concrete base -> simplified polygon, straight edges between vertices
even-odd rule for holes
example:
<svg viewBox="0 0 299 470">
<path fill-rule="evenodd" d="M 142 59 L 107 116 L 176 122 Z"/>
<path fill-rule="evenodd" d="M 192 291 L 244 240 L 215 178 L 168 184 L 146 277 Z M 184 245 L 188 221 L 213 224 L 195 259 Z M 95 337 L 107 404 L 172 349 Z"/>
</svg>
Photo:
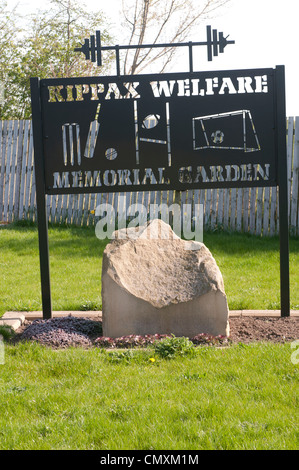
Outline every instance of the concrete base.
<svg viewBox="0 0 299 470">
<path fill-rule="evenodd" d="M 24 313 L 18 312 L 6 312 L 0 319 L 0 326 L 5 325 L 11 327 L 12 329 L 16 331 L 23 324 L 25 320 L 25 316 Z"/>
</svg>

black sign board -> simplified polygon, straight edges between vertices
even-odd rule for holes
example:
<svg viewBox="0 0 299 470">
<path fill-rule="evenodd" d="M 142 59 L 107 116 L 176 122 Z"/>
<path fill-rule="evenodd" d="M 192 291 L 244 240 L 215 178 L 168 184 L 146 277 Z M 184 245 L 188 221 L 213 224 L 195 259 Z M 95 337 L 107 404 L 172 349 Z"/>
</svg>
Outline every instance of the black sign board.
<svg viewBox="0 0 299 470">
<path fill-rule="evenodd" d="M 67 193 L 126 191 L 169 189 L 182 190 L 196 188 L 258 186 L 274 186 L 278 184 L 277 175 L 275 92 L 276 69 L 258 69 L 229 71 L 114 77 L 40 80 L 46 193 L 52 194 Z"/>
<path fill-rule="evenodd" d="M 92 77 L 61 79 L 31 79 L 36 181 L 40 248 L 43 305 L 44 318 L 51 317 L 51 302 L 45 194 L 51 194 L 171 190 L 179 190 L 209 188 L 252 187 L 279 186 L 281 277 L 281 312 L 284 317 L 289 315 L 288 215 L 287 188 L 285 90 L 284 66 L 273 68 L 243 70 L 126 76 Z"/>
</svg>

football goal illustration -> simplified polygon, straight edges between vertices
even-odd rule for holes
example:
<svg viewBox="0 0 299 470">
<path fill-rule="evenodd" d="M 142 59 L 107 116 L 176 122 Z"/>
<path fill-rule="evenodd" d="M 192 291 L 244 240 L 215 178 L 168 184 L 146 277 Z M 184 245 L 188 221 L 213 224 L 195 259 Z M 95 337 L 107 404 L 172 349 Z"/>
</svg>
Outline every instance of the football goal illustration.
<svg viewBox="0 0 299 470">
<path fill-rule="evenodd" d="M 250 111 L 248 110 L 239 110 L 235 111 L 192 118 L 193 134 L 193 150 L 210 149 L 217 149 L 242 150 L 245 152 L 253 152 L 261 150 L 261 148 Z"/>
</svg>

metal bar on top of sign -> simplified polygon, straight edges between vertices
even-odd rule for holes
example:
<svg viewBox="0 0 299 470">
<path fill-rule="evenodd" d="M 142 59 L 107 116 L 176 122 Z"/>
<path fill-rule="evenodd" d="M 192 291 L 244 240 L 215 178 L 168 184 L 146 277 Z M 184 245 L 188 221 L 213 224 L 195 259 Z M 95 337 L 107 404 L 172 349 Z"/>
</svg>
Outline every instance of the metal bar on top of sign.
<svg viewBox="0 0 299 470">
<path fill-rule="evenodd" d="M 193 72 L 193 47 L 198 46 L 207 46 L 207 57 L 208 61 L 212 61 L 214 56 L 218 56 L 219 53 L 223 53 L 226 46 L 230 44 L 235 44 L 235 40 L 228 40 L 228 36 L 224 37 L 223 31 L 218 33 L 217 29 L 212 29 L 210 25 L 206 26 L 207 37 L 206 41 L 193 41 L 177 43 L 162 43 L 130 45 L 101 46 L 101 35 L 100 31 L 96 31 L 96 35 L 91 35 L 89 39 L 85 39 L 84 44 L 80 43 L 82 47 L 76 47 L 73 51 L 84 53 L 86 60 L 90 60 L 93 62 L 97 62 L 97 66 L 102 66 L 102 51 L 115 51 L 115 53 L 117 76 L 120 76 L 120 50 L 139 49 L 145 49 L 173 47 L 189 47 L 189 64 L 190 72 Z"/>
</svg>

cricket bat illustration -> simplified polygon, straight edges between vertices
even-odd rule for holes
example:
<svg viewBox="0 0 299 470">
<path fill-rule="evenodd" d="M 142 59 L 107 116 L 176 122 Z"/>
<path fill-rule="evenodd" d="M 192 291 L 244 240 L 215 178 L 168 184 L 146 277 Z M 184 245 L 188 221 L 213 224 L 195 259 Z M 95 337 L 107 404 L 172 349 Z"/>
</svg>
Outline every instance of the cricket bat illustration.
<svg viewBox="0 0 299 470">
<path fill-rule="evenodd" d="M 84 153 L 84 157 L 89 158 L 93 158 L 96 144 L 98 136 L 100 125 L 98 121 L 98 119 L 101 107 L 101 104 L 98 104 L 94 120 L 90 123 L 89 131 L 88 133 L 87 140 Z"/>
<path fill-rule="evenodd" d="M 64 164 L 65 166 L 69 165 L 73 166 L 76 164 L 81 165 L 81 155 L 80 132 L 80 127 L 78 123 L 65 123 L 62 127 L 63 152 Z M 84 155 L 87 158 L 93 158 L 94 154 L 94 151 L 97 140 L 100 125 L 98 121 L 99 111 L 100 113 L 101 103 L 97 107 L 95 118 L 90 124 L 87 140 L 85 148 Z"/>
</svg>

